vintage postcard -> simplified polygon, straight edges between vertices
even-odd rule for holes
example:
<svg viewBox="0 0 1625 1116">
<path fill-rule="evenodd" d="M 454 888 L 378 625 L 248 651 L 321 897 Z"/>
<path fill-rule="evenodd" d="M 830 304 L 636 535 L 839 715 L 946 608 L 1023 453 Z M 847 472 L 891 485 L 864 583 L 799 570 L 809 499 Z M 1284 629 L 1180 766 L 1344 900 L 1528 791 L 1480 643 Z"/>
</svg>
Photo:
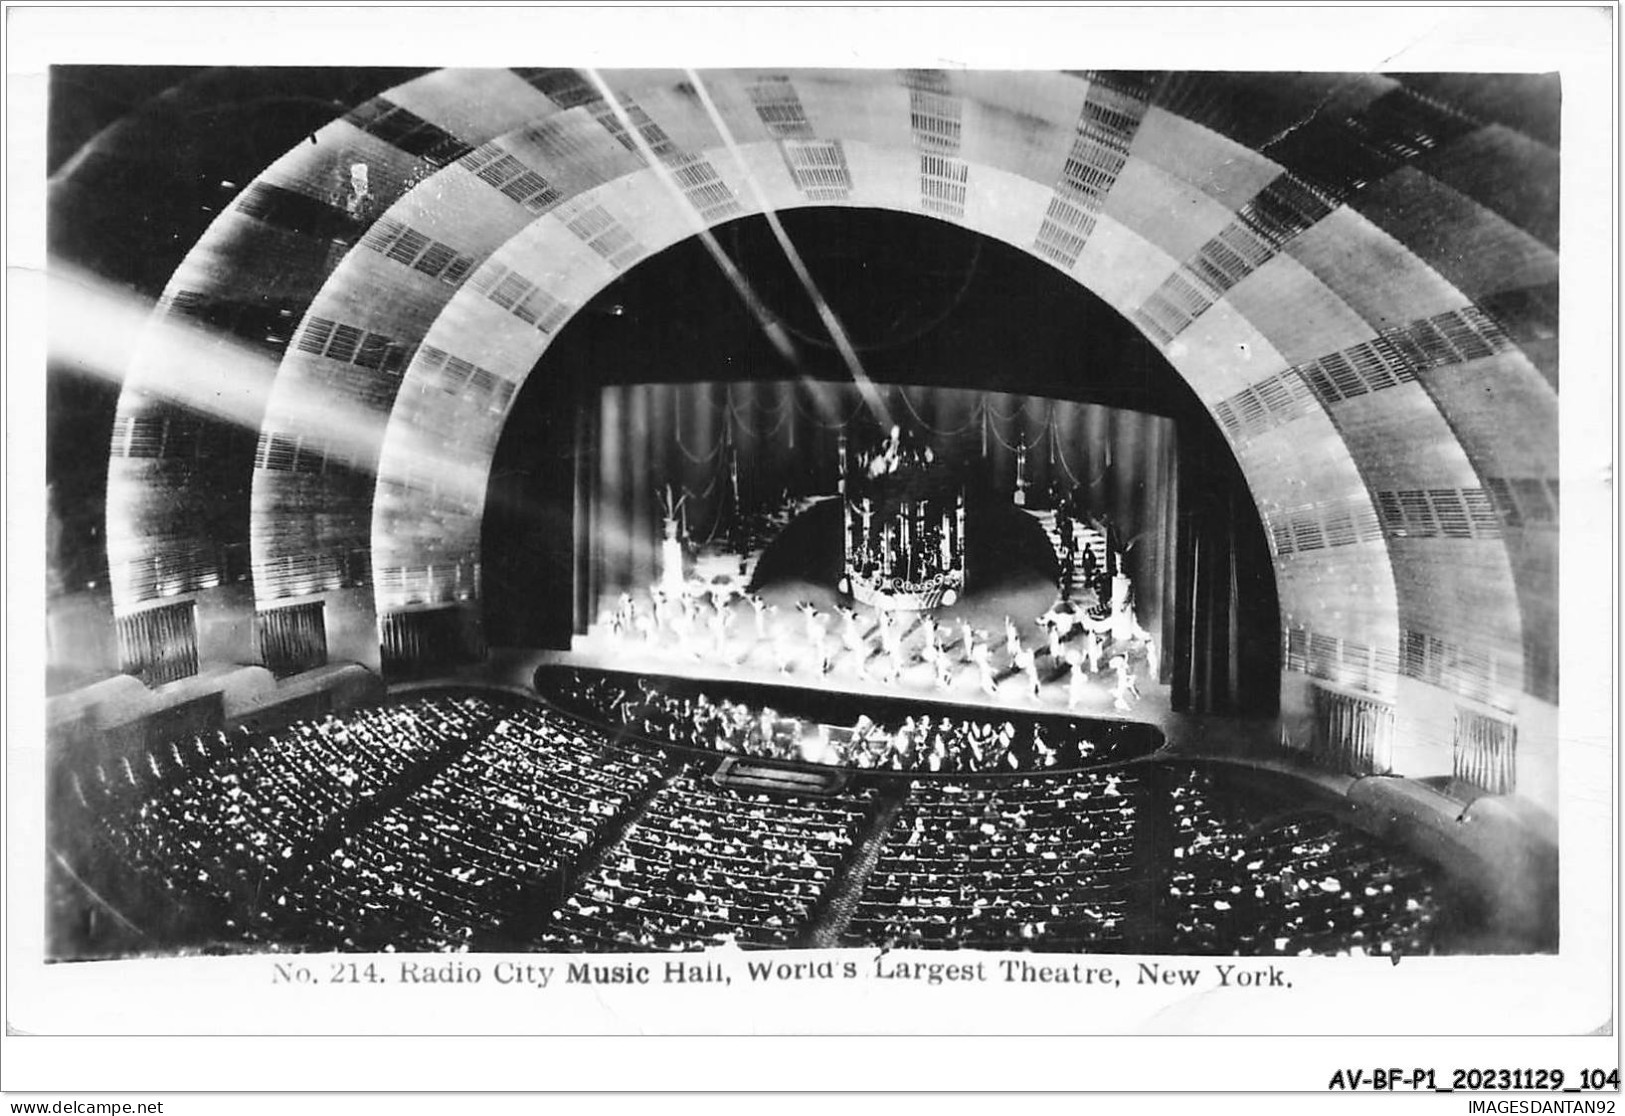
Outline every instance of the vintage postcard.
<svg viewBox="0 0 1625 1116">
<path fill-rule="evenodd" d="M 1359 10 L 1193 9 L 1206 50 L 1152 12 L 1087 8 L 1023 10 L 988 50 L 973 35 L 999 18 L 968 9 L 758 9 L 731 55 L 650 32 L 729 19 L 721 9 L 561 9 L 568 36 L 516 35 L 470 53 L 466 31 L 330 53 L 358 24 L 349 9 L 220 9 L 199 19 L 266 39 L 263 53 L 184 36 L 179 51 L 70 50 L 48 34 L 10 79 L 41 112 L 26 163 L 42 244 L 9 246 L 29 289 L 6 383 L 36 406 L 7 483 L 38 524 L 8 541 L 9 597 L 9 1023 L 30 1035 L 953 1036 L 1559 1036 L 1611 1032 L 1616 983 L 1612 702 L 1609 10 L 1440 8 L 1429 21 L 1388 12 L 1341 45 L 1315 37 Z M 1617 1088 L 1617 1062 L 1546 1055 L 1474 1062 L 1422 1056 L 1382 1081 L 1410 1090 Z M 790 37 L 961 24 L 965 49 L 804 50 Z M 1284 1088 L 1370 1087 L 1357 1059 L 1325 1053 Z M 452 10 L 396 9 L 416 34 Z"/>
</svg>

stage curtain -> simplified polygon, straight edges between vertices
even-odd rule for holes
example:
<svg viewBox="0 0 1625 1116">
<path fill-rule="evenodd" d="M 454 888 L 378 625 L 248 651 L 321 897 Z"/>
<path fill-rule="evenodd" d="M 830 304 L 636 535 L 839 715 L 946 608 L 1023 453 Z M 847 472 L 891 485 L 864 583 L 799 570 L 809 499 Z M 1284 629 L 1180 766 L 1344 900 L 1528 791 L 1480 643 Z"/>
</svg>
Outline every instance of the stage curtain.
<svg viewBox="0 0 1625 1116">
<path fill-rule="evenodd" d="M 865 393 L 850 383 L 745 381 L 605 386 L 582 409 L 578 430 L 575 631 L 583 632 L 609 600 L 622 591 L 642 591 L 657 579 L 664 508 L 674 505 L 685 537 L 712 542 L 737 521 L 735 515 L 837 491 L 840 437 L 859 448 L 895 423 L 924 436 L 937 450 L 969 463 L 973 482 L 1012 496 L 1021 475 L 1029 508 L 1050 508 L 1064 495 L 1084 513 L 1109 521 L 1131 579 L 1138 619 L 1159 640 L 1161 681 L 1172 684 L 1175 706 L 1195 712 L 1273 712 L 1279 683 L 1278 621 L 1268 552 L 1245 484 L 1216 431 L 1185 432 L 1169 417 L 1086 403 L 956 389 L 875 385 Z"/>
<path fill-rule="evenodd" d="M 1172 699 L 1175 710 L 1200 714 L 1272 715 L 1279 710 L 1280 662 L 1280 622 L 1273 563 L 1249 489 L 1216 431 L 1205 431 L 1206 437 L 1187 436 L 1182 447 L 1178 520 L 1173 532 L 1178 564 L 1174 610 Z"/>
</svg>

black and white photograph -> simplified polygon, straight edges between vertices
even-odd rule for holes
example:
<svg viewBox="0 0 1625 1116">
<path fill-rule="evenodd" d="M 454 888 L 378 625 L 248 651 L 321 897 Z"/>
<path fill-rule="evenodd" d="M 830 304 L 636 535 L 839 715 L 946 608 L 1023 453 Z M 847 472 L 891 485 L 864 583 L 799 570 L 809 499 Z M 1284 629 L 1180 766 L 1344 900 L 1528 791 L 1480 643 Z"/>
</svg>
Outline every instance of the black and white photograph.
<svg viewBox="0 0 1625 1116">
<path fill-rule="evenodd" d="M 1566 836 L 1613 820 L 1608 722 L 1576 733 L 1570 710 L 1609 708 L 1608 449 L 1566 468 L 1563 379 L 1609 417 L 1608 365 L 1569 366 L 1563 199 L 1568 86 L 1558 69 L 1231 65 L 1007 65 L 780 64 L 770 48 L 732 62 L 617 65 L 516 40 L 491 65 L 265 64 L 54 62 L 45 68 L 42 367 L 39 443 L 40 516 L 43 569 L 43 642 L 8 644 L 44 678 L 37 724 L 40 961 L 52 975 L 256 963 L 257 982 L 464 983 L 690 991 L 798 980 L 1027 996 L 1196 983 L 1283 997 L 1303 969 L 1348 984 L 1562 958 L 1608 934 L 1614 879 Z M 1580 537 L 1605 551 L 1572 581 L 1563 554 Z M 1445 1007 L 1418 993 L 1418 1027 L 1443 1027 Z"/>
</svg>

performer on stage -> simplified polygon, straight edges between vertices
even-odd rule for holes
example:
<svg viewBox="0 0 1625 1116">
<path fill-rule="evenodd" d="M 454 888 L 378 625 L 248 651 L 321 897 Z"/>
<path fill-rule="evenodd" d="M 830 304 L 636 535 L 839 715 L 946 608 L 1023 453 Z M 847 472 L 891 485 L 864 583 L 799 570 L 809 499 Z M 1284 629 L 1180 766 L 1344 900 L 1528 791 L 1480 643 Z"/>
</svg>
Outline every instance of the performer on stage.
<svg viewBox="0 0 1625 1116">
<path fill-rule="evenodd" d="M 1037 667 L 1037 650 L 1022 648 L 1018 639 L 1017 644 L 1017 650 L 1014 660 L 1015 666 L 1026 674 L 1029 682 L 1031 696 L 1035 699 L 1039 698 L 1041 693 L 1041 685 Z"/>
<path fill-rule="evenodd" d="M 867 680 L 868 674 L 866 663 L 870 650 L 862 630 L 861 618 L 856 610 L 843 606 L 837 606 L 837 610 L 843 619 L 842 640 L 843 644 L 852 655 L 858 677 L 863 680 Z"/>
<path fill-rule="evenodd" d="M 1084 669 L 1085 658 L 1082 652 L 1075 650 L 1067 652 L 1066 659 L 1069 665 L 1068 709 L 1075 709 L 1083 700 L 1087 691 L 1088 677 Z"/>
<path fill-rule="evenodd" d="M 1013 661 L 1021 651 L 1021 641 L 1019 631 L 1012 619 L 1007 616 L 1005 620 L 1006 646 L 1006 653 Z"/>
<path fill-rule="evenodd" d="M 773 627 L 771 637 L 771 651 L 776 669 L 780 675 L 789 675 L 794 654 L 790 639 L 782 627 Z M 768 606 L 773 609 L 777 606 Z"/>
<path fill-rule="evenodd" d="M 889 645 L 886 649 L 886 670 L 885 681 L 890 685 L 894 685 L 900 681 L 905 665 L 901 639 L 894 635 Z"/>
<path fill-rule="evenodd" d="M 998 696 L 998 683 L 991 662 L 991 650 L 985 633 L 981 633 L 973 644 L 970 658 L 978 672 L 981 691 L 990 696 Z"/>
<path fill-rule="evenodd" d="M 820 639 L 824 631 L 827 620 L 811 602 L 803 601 L 796 606 L 804 618 L 806 637 L 810 643 Z"/>
<path fill-rule="evenodd" d="M 833 659 L 832 651 L 828 634 L 821 623 L 813 625 L 812 646 L 820 675 L 827 675 L 830 671 Z"/>
<path fill-rule="evenodd" d="M 1117 653 L 1109 662 L 1117 673 L 1117 686 L 1112 690 L 1115 710 L 1119 712 L 1130 712 L 1132 707 L 1129 702 L 1130 697 L 1138 699 L 1140 694 L 1126 655 Z"/>
<path fill-rule="evenodd" d="M 975 638 L 975 632 L 968 618 L 962 617 L 960 621 L 960 636 L 963 653 L 963 661 L 972 661 Z"/>
<path fill-rule="evenodd" d="M 946 646 L 935 646 L 937 637 L 933 628 L 932 640 L 934 647 L 933 659 L 936 673 L 936 682 L 938 689 L 946 691 L 951 687 L 954 671 L 953 657 Z"/>
<path fill-rule="evenodd" d="M 920 658 L 924 661 L 934 666 L 939 647 L 937 638 L 938 624 L 934 617 L 929 614 L 923 617 L 923 643 Z"/>
<path fill-rule="evenodd" d="M 732 612 L 725 606 L 714 610 L 710 621 L 710 625 L 715 651 L 718 656 L 725 656 L 728 630 L 734 617 Z"/>
<path fill-rule="evenodd" d="M 661 633 L 671 627 L 673 618 L 673 607 L 670 594 L 658 582 L 650 586 L 650 595 L 651 599 L 656 631 Z"/>
<path fill-rule="evenodd" d="M 766 638 L 767 632 L 766 625 L 768 605 L 764 598 L 758 593 L 753 592 L 748 594 L 746 598 L 753 610 L 755 622 L 755 629 L 758 640 Z"/>
<path fill-rule="evenodd" d="M 1048 640 L 1048 652 L 1051 658 L 1057 662 L 1061 661 L 1064 652 L 1062 634 L 1058 624 L 1052 622 L 1045 625 L 1047 630 Z"/>
<path fill-rule="evenodd" d="M 727 611 L 737 591 L 734 585 L 727 583 L 712 585 L 709 589 L 713 608 L 718 611 Z"/>
<path fill-rule="evenodd" d="M 680 605 L 686 629 L 691 633 L 699 624 L 699 591 L 692 583 L 683 582 L 680 591 Z"/>
<path fill-rule="evenodd" d="M 619 596 L 616 607 L 613 613 L 611 625 L 612 634 L 619 636 L 631 634 L 633 627 L 635 604 L 630 592 L 622 592 Z"/>
</svg>

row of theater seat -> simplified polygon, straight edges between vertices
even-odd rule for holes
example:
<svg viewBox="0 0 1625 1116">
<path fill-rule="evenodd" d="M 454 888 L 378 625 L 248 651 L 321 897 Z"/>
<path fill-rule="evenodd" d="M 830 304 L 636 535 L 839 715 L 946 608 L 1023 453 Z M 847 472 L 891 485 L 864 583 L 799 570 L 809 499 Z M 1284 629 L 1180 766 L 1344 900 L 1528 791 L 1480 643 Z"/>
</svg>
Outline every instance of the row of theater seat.
<svg viewBox="0 0 1625 1116">
<path fill-rule="evenodd" d="M 1303 815 L 1260 826 L 1235 797 L 1214 793 L 1211 777 L 1199 769 L 1185 770 L 1169 791 L 1174 822 L 1173 867 L 1167 887 L 1173 934 L 1182 952 L 1256 955 L 1411 954 L 1431 952 L 1440 910 L 1428 869 L 1412 857 L 1401 855 L 1327 814 Z"/>
<path fill-rule="evenodd" d="M 889 831 L 846 935 L 849 944 L 924 947 L 1028 948 L 1060 950 L 1103 947 L 1124 941 L 1123 919 L 1134 874 L 1133 849 L 1138 787 L 1132 776 L 1075 773 L 1046 779 L 1031 778 L 979 786 L 916 782 Z"/>
<path fill-rule="evenodd" d="M 154 882 L 186 898 L 224 910 L 227 930 L 238 930 L 265 901 L 279 874 L 295 866 L 332 827 L 403 780 L 411 769 L 446 748 L 480 733 L 493 708 L 483 697 L 472 695 L 416 701 L 258 734 L 240 729 L 177 741 L 135 762 L 96 763 L 89 778 L 73 773 L 74 805 L 83 813 L 79 823 L 99 836 L 101 846 Z M 172 767 L 154 761 L 165 751 L 175 760 Z"/>
<path fill-rule="evenodd" d="M 749 946 L 787 946 L 809 926 L 814 910 L 852 848 L 873 805 L 873 791 L 863 791 L 829 800 L 797 800 L 712 786 L 691 763 L 670 779 L 604 860 L 562 904 L 542 945 L 553 948 L 679 949 L 726 942 Z"/>
<path fill-rule="evenodd" d="M 679 950 L 731 942 L 746 947 L 824 945 L 1123 951 L 1155 944 L 1173 953 L 1426 952 L 1439 907 L 1422 866 L 1326 816 L 1296 815 L 1260 828 L 1258 808 L 1196 768 L 1153 766 L 980 778 L 864 777 L 827 799 L 749 792 L 713 784 L 710 758 L 600 729 L 509 696 L 434 696 L 263 734 L 236 732 L 174 742 L 166 754 L 90 769 L 73 784 L 82 822 L 117 859 L 170 893 L 218 912 L 217 935 L 266 947 L 353 950 Z"/>
<path fill-rule="evenodd" d="M 666 758 L 660 751 L 635 742 L 614 740 L 547 716 L 530 706 L 513 708 L 457 760 L 390 813 L 350 835 L 277 901 L 302 928 L 302 938 L 341 949 L 441 950 L 466 948 L 482 934 L 514 933 L 525 912 L 527 895 L 558 873 L 571 871 L 599 833 L 632 801 L 664 777 Z M 276 924 L 265 927 L 269 934 L 285 932 L 289 918 L 280 914 Z"/>
</svg>

